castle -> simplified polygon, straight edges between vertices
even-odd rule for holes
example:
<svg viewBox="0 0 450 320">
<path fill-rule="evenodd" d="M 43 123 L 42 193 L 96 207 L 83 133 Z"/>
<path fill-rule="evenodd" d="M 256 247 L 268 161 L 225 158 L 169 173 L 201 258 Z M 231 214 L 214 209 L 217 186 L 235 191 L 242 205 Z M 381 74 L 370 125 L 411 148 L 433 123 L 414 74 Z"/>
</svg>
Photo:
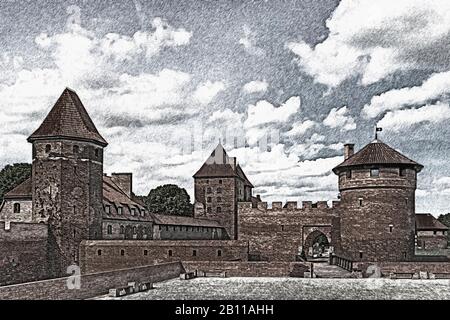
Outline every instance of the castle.
<svg viewBox="0 0 450 320">
<path fill-rule="evenodd" d="M 0 284 L 15 283 L 64 276 L 68 267 L 79 264 L 85 272 L 183 259 L 205 261 L 242 261 L 253 260 L 276 261 L 302 261 L 330 253 L 348 261 L 414 261 L 416 248 L 446 248 L 448 229 L 429 214 L 415 214 L 415 195 L 417 175 L 423 167 L 377 139 L 355 153 L 353 144 L 345 145 L 343 162 L 331 170 L 337 175 L 340 198 L 329 207 L 325 200 L 314 203 L 305 200 L 299 208 L 296 202 L 274 202 L 270 207 L 257 196 L 253 196 L 253 186 L 236 159 L 229 156 L 220 144 L 194 175 L 195 199 L 193 217 L 175 216 L 151 213 L 133 192 L 131 173 L 113 173 L 110 177 L 103 173 L 104 150 L 108 144 L 98 131 L 77 94 L 66 88 L 41 125 L 28 139 L 32 146 L 32 176 L 6 194 L 0 209 L 0 252 L 2 256 Z"/>
</svg>

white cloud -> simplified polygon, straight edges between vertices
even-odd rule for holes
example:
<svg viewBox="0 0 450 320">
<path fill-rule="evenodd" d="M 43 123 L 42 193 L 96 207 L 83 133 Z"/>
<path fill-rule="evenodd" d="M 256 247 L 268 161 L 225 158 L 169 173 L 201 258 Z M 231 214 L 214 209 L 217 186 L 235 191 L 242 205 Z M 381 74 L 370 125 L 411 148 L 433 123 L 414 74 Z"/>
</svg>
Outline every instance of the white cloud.
<svg viewBox="0 0 450 320">
<path fill-rule="evenodd" d="M 316 122 L 309 120 L 305 120 L 307 121 L 300 121 L 296 122 L 292 125 L 292 129 L 285 133 L 286 136 L 291 137 L 300 137 L 304 135 L 308 130 L 316 126 L 317 124 Z"/>
<path fill-rule="evenodd" d="M 431 76 L 419 86 L 391 90 L 376 96 L 372 97 L 370 104 L 365 105 L 362 112 L 363 115 L 368 118 L 374 118 L 386 111 L 391 110 L 395 110 L 410 106 L 424 104 L 432 100 L 441 98 L 450 93 L 450 71 L 448 72 L 436 73 Z"/>
<path fill-rule="evenodd" d="M 200 103 L 201 104 L 207 104 L 213 101 L 216 96 L 222 91 L 226 89 L 226 86 L 224 82 L 220 81 L 213 82 L 209 81 L 208 81 L 198 86 L 193 96 L 194 100 Z"/>
<path fill-rule="evenodd" d="M 294 96 L 289 98 L 286 102 L 279 107 L 276 107 L 267 101 L 265 100 L 258 101 L 255 105 L 249 105 L 248 110 L 248 117 L 245 123 L 246 128 L 250 128 L 266 124 L 283 122 L 287 121 L 290 116 L 298 112 L 300 108 L 301 102 L 300 97 Z"/>
<path fill-rule="evenodd" d="M 331 110 L 327 117 L 324 119 L 323 124 L 326 126 L 333 128 L 340 128 L 342 132 L 343 131 L 348 131 L 356 129 L 356 124 L 354 120 L 351 116 L 347 115 L 348 111 L 347 105 L 340 108 L 341 109 L 335 108 L 331 109 Z"/>
<path fill-rule="evenodd" d="M 440 71 L 444 69 L 448 70 L 450 66 L 447 56 L 448 48 L 448 35 L 450 31 L 450 2 L 446 0 L 438 0 L 430 2 L 419 0 L 399 0 L 395 1 L 385 0 L 374 1 L 368 0 L 342 0 L 326 23 L 329 33 L 328 37 L 322 42 L 313 47 L 302 41 L 288 43 L 287 46 L 297 57 L 299 64 L 303 71 L 314 77 L 315 81 L 333 87 L 354 76 L 360 75 L 362 84 L 367 85 L 378 81 L 399 70 L 422 69 Z"/>
<path fill-rule="evenodd" d="M 243 91 L 247 93 L 249 93 L 266 92 L 268 88 L 268 84 L 266 81 L 262 81 L 257 80 L 246 83 L 243 87 Z"/>
<path fill-rule="evenodd" d="M 377 126 L 389 129 L 393 131 L 401 131 L 415 124 L 426 122 L 434 123 L 438 123 L 448 119 L 450 119 L 450 105 L 442 103 L 432 105 L 428 105 L 418 108 L 391 111 L 387 112 L 385 116 L 378 122 Z"/>
</svg>

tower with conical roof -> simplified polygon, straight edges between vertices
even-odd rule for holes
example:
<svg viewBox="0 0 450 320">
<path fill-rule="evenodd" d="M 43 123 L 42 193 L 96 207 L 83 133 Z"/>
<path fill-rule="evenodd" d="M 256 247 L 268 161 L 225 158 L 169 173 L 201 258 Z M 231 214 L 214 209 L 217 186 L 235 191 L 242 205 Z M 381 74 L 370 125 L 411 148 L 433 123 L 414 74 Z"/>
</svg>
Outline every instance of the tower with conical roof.
<svg viewBox="0 0 450 320">
<path fill-rule="evenodd" d="M 79 245 L 82 239 L 100 239 L 102 234 L 102 188 L 103 166 L 103 149 L 108 144 L 99 133 L 75 91 L 66 88 L 41 125 L 28 139 L 32 146 L 32 199 L 33 207 L 32 212 L 34 221 L 47 221 L 49 226 L 49 237 L 50 255 L 49 259 L 52 263 L 53 276 L 66 275 L 66 269 L 69 265 L 78 264 Z"/>
<path fill-rule="evenodd" d="M 379 140 L 375 139 L 355 154 L 353 144 L 345 144 L 344 161 L 333 169 L 333 172 L 339 176 L 339 189 L 341 198 L 340 209 L 340 232 L 341 236 L 340 245 L 337 249 L 337 254 L 354 261 L 408 261 L 414 256 L 415 238 L 415 203 L 416 175 L 424 167 Z"/>
</svg>

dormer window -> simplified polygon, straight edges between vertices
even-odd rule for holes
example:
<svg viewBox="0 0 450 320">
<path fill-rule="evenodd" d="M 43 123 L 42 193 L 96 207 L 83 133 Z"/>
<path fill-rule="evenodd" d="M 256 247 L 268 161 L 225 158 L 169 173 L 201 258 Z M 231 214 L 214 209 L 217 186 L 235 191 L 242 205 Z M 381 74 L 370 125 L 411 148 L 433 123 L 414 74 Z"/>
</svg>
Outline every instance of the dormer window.
<svg viewBox="0 0 450 320">
<path fill-rule="evenodd" d="M 124 214 L 123 213 L 123 207 L 118 207 L 117 209 L 117 213 L 120 215 Z"/>
<path fill-rule="evenodd" d="M 131 215 L 134 216 L 135 214 L 135 208 L 131 208 L 130 211 L 131 209 Z"/>
<path fill-rule="evenodd" d="M 141 210 L 141 217 L 145 217 L 145 210 Z"/>
<path fill-rule="evenodd" d="M 379 177 L 379 169 L 377 168 L 372 168 L 370 171 L 370 177 Z"/>
<path fill-rule="evenodd" d="M 111 209 L 110 205 L 106 205 L 105 207 L 105 211 L 108 215 L 109 213 L 110 215 Z"/>
</svg>

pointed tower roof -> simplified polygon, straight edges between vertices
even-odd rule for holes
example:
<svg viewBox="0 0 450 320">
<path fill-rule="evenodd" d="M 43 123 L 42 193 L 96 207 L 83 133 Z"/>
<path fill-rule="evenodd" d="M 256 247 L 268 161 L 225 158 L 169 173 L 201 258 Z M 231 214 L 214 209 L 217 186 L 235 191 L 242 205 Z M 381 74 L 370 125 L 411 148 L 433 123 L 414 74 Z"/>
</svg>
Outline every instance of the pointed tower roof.
<svg viewBox="0 0 450 320">
<path fill-rule="evenodd" d="M 377 138 L 356 153 L 334 168 L 333 167 L 333 172 L 337 174 L 343 169 L 349 167 L 369 165 L 400 165 L 413 167 L 418 173 L 424 166 L 410 159 L 381 141 Z"/>
<path fill-rule="evenodd" d="M 77 94 L 73 90 L 66 88 L 53 107 L 41 125 L 28 139 L 29 143 L 36 140 L 53 138 L 63 138 L 94 142 L 104 147 L 108 144 L 103 137 L 99 133 Z"/>
<path fill-rule="evenodd" d="M 221 143 L 220 142 L 199 170 L 194 174 L 194 178 L 224 177 L 237 177 L 243 180 L 246 185 L 253 187 L 253 186 L 244 173 L 242 169 L 237 162 L 235 157 L 229 157 Z"/>
</svg>

